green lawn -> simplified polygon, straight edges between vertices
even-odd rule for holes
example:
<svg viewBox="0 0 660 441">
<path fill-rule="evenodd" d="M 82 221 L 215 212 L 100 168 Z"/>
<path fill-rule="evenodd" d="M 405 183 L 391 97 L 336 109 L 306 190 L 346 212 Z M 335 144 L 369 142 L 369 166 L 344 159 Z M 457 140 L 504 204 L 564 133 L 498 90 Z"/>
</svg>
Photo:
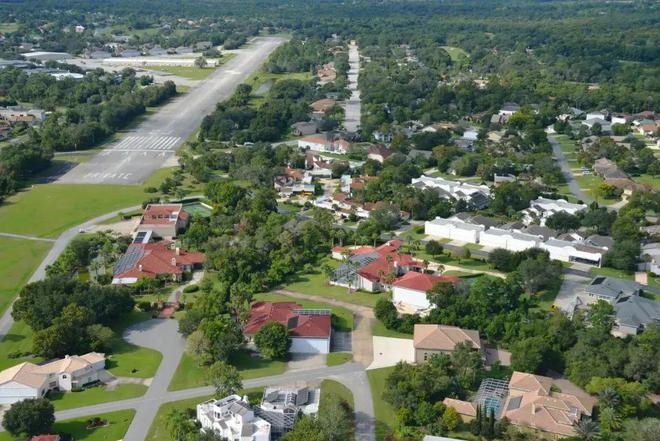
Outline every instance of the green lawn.
<svg viewBox="0 0 660 441">
<path fill-rule="evenodd" d="M 202 68 L 190 66 L 168 66 L 148 65 L 144 67 L 156 71 L 157 71 L 170 73 L 179 77 L 194 80 L 202 80 L 215 71 L 215 67 L 210 67 Z"/>
<path fill-rule="evenodd" d="M 353 316 L 352 312 L 346 309 L 318 302 L 297 299 L 284 295 L 270 293 L 266 294 L 259 294 L 254 296 L 255 301 L 288 302 L 294 301 L 299 304 L 304 308 L 315 309 L 332 309 L 332 325 L 334 329 L 338 331 L 349 332 L 353 330 Z"/>
<path fill-rule="evenodd" d="M 235 353 L 229 360 L 240 372 L 244 380 L 268 376 L 278 375 L 284 373 L 286 366 L 286 362 L 278 360 L 267 360 L 256 357 L 252 357 L 247 350 L 242 350 Z M 199 366 L 189 354 L 184 353 L 170 384 L 167 389 L 172 391 L 202 386 L 207 385 L 206 374 L 206 369 Z"/>
<path fill-rule="evenodd" d="M 124 410 L 110 413 L 94 415 L 80 418 L 58 421 L 54 425 L 53 432 L 64 434 L 70 434 L 75 441 L 116 441 L 123 438 L 135 414 L 135 410 Z M 96 417 L 106 420 L 108 424 L 106 426 L 90 429 L 87 428 L 89 420 Z M 14 441 L 15 439 L 5 432 L 0 433 L 0 441 Z"/>
<path fill-rule="evenodd" d="M 0 222 L 3 232 L 17 233 L 47 237 L 55 237 L 65 230 L 97 216 L 119 209 L 134 205 L 138 205 L 148 197 L 140 186 L 93 185 L 40 184 L 9 197 L 0 207 Z"/>
<path fill-rule="evenodd" d="M 281 286 L 282 289 L 289 290 L 322 297 L 327 297 L 346 302 L 372 307 L 375 305 L 380 296 L 376 293 L 370 293 L 362 291 L 352 292 L 348 292 L 347 288 L 329 285 L 327 282 L 328 277 L 319 270 L 312 273 L 298 274 L 291 278 L 285 285 Z M 316 267 L 320 267 L 323 263 L 338 265 L 338 261 L 327 258 Z"/>
<path fill-rule="evenodd" d="M 19 353 L 26 354 L 30 354 L 32 346 L 32 329 L 24 322 L 20 321 L 14 323 L 3 340 L 0 343 L 0 371 L 25 361 L 30 361 L 36 363 L 43 361 L 43 359 L 35 357 L 28 356 L 13 358 L 9 358 L 10 355 Z"/>
<path fill-rule="evenodd" d="M 393 425 L 396 420 L 394 409 L 382 398 L 386 387 L 386 377 L 393 371 L 394 367 L 388 367 L 386 368 L 368 370 L 367 373 L 371 389 L 374 405 L 376 424 L 376 440 L 383 441 L 393 431 Z"/>
<path fill-rule="evenodd" d="M 413 334 L 407 334 L 387 329 L 381 321 L 376 319 L 372 327 L 372 334 L 375 336 L 389 337 L 398 338 L 413 339 Z"/>
<path fill-rule="evenodd" d="M 150 318 L 149 314 L 135 311 L 125 317 L 113 327 L 117 335 L 113 343 L 106 366 L 113 375 L 146 378 L 153 377 L 163 356 L 160 352 L 150 349 L 131 345 L 120 337 L 123 330 L 131 324 Z M 9 354 L 16 353 L 30 354 L 31 353 L 33 332 L 27 324 L 21 321 L 14 323 L 6 336 L 0 343 L 0 371 L 24 361 L 30 361 L 36 363 L 43 361 L 41 358 L 28 356 L 13 358 L 9 358 Z"/>
<path fill-rule="evenodd" d="M 146 437 L 146 441 L 173 441 L 167 430 L 168 415 L 173 409 L 186 410 L 192 413 L 196 410 L 196 405 L 213 398 L 213 394 L 201 397 L 177 401 L 166 403 L 160 406 Z M 260 402 L 263 394 L 263 388 L 253 388 L 240 391 L 239 396 L 247 395 L 249 403 L 255 403 Z"/>
<path fill-rule="evenodd" d="M 16 296 L 18 292 L 27 281 L 52 246 L 49 242 L 26 240 L 0 237 L 0 315 L 4 312 Z M 3 225 L 0 230 L 4 229 Z"/>
<path fill-rule="evenodd" d="M 56 237 L 65 230 L 95 217 L 120 209 L 141 204 L 145 199 L 159 195 L 145 193 L 144 188 L 158 186 L 164 178 L 172 173 L 172 168 L 163 168 L 154 173 L 142 186 L 53 184 L 37 184 L 6 199 L 0 206 L 0 232 L 24 234 L 45 237 Z"/>
<path fill-rule="evenodd" d="M 647 174 L 643 174 L 638 176 L 634 176 L 632 179 L 636 182 L 652 186 L 656 188 L 660 188 L 660 176 L 655 176 Z"/>
<path fill-rule="evenodd" d="M 147 386 L 136 384 L 124 384 L 117 387 L 113 390 L 109 390 L 103 385 L 88 388 L 82 391 L 76 392 L 53 392 L 49 393 L 48 397 L 57 411 L 116 401 L 143 396 L 147 389 Z"/>
<path fill-rule="evenodd" d="M 634 279 L 634 274 L 625 271 L 607 267 L 603 267 L 599 268 L 594 267 L 590 268 L 589 272 L 595 275 L 603 275 L 616 278 L 632 280 Z"/>
<path fill-rule="evenodd" d="M 113 326 L 116 336 L 113 342 L 106 368 L 115 376 L 124 376 L 144 378 L 149 378 L 154 376 L 159 366 L 162 359 L 162 354 L 155 350 L 130 344 L 121 337 L 124 330 L 132 324 L 147 320 L 151 318 L 150 313 L 134 311 L 125 316 L 117 323 Z"/>
<path fill-rule="evenodd" d="M 353 359 L 352 353 L 348 352 L 332 352 L 327 355 L 327 361 L 326 359 L 327 366 L 334 366 L 343 364 L 352 361 Z"/>
<path fill-rule="evenodd" d="M 343 401 L 349 404 L 353 409 L 354 403 L 354 399 L 351 390 L 346 387 L 342 384 L 336 381 L 330 380 L 323 380 L 321 383 L 321 400 L 319 406 L 320 409 L 323 409 L 324 403 L 324 396 L 327 396 L 329 394 L 333 394 L 339 397 Z"/>
<path fill-rule="evenodd" d="M 15 22 L 4 22 L 0 23 L 0 33 L 10 33 L 15 32 L 18 30 L 19 24 Z"/>
<path fill-rule="evenodd" d="M 468 58 L 469 58 L 469 54 L 462 49 L 462 48 L 451 46 L 441 46 L 441 48 L 445 50 L 448 54 L 453 62 L 457 62 L 463 59 Z"/>
</svg>

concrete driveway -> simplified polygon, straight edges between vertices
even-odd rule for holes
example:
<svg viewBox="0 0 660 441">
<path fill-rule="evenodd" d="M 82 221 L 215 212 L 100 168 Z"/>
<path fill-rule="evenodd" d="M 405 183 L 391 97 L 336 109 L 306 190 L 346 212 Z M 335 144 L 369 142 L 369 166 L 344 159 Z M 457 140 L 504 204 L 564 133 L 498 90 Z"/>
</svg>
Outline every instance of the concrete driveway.
<svg viewBox="0 0 660 441">
<path fill-rule="evenodd" d="M 577 304 L 577 300 L 578 294 L 582 292 L 585 286 L 589 281 L 589 279 L 575 274 L 568 273 L 564 273 L 564 280 L 553 304 L 560 310 L 569 315 L 573 313 Z"/>
<path fill-rule="evenodd" d="M 402 361 L 410 363 L 414 362 L 414 353 L 413 340 L 409 339 L 393 338 L 389 337 L 373 336 L 373 361 L 367 369 L 374 369 L 393 366 Z"/>
</svg>

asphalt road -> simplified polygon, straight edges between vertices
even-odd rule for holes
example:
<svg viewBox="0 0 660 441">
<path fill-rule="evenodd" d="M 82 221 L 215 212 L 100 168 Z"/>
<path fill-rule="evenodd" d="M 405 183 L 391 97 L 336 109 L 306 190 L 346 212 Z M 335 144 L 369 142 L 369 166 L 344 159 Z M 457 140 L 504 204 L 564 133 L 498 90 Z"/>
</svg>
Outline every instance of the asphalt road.
<svg viewBox="0 0 660 441">
<path fill-rule="evenodd" d="M 205 116 L 213 111 L 217 103 L 229 98 L 239 84 L 259 68 L 274 49 L 285 40 L 274 37 L 258 37 L 252 41 L 233 58 L 184 95 L 175 98 L 146 119 L 120 140 L 102 151 L 90 160 L 75 167 L 59 178 L 57 182 L 79 184 L 140 184 L 174 155 L 177 148 L 194 133 Z"/>
<path fill-rule="evenodd" d="M 576 180 L 574 179 L 573 174 L 565 156 L 560 147 L 560 143 L 552 136 L 547 136 L 553 150 L 553 155 L 557 160 L 568 185 L 570 191 L 578 200 L 582 200 L 586 204 L 593 202 L 593 199 L 583 192 Z"/>
<path fill-rule="evenodd" d="M 349 45 L 349 70 L 347 73 L 348 83 L 348 87 L 351 91 L 351 95 L 344 105 L 345 111 L 345 115 L 344 126 L 347 131 L 352 132 L 357 132 L 360 125 L 361 109 L 361 103 L 360 92 L 358 89 L 358 80 L 360 65 L 359 53 L 357 45 Z"/>
</svg>

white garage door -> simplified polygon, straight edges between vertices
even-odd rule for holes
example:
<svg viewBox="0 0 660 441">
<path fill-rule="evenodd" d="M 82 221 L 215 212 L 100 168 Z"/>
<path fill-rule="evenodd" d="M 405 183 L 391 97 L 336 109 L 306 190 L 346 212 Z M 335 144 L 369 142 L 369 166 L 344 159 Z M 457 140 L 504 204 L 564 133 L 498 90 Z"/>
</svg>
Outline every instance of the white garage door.
<svg viewBox="0 0 660 441">
<path fill-rule="evenodd" d="M 330 339 L 314 338 L 292 338 L 292 342 L 290 352 L 295 353 L 309 353 L 326 354 L 330 352 Z"/>
</svg>

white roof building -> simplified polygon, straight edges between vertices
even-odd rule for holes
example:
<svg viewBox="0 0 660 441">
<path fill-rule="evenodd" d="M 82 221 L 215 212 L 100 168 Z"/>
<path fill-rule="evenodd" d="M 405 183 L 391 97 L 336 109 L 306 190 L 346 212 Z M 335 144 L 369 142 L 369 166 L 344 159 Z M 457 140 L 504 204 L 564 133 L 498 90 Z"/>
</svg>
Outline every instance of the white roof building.
<svg viewBox="0 0 660 441">
<path fill-rule="evenodd" d="M 536 219 L 540 220 L 540 225 L 544 226 L 547 218 L 556 213 L 562 211 L 574 215 L 578 212 L 587 208 L 587 205 L 570 203 L 563 199 L 557 199 L 557 200 L 540 197 L 530 203 L 530 207 L 523 211 L 524 215 L 523 222 L 526 224 L 530 224 Z"/>
<path fill-rule="evenodd" d="M 270 441 L 271 425 L 263 419 L 255 415 L 246 398 L 242 398 L 237 395 L 231 395 L 219 400 L 209 400 L 197 405 L 197 419 L 201 425 L 202 431 L 211 431 L 223 438 L 234 441 Z"/>
<path fill-rule="evenodd" d="M 606 248 L 600 248 L 588 245 L 552 238 L 541 244 L 541 247 L 549 252 L 550 258 L 566 262 L 576 262 L 583 263 L 600 267 L 603 256 L 607 250 Z"/>
<path fill-rule="evenodd" d="M 428 221 L 425 222 L 425 234 L 430 236 L 471 243 L 479 243 L 480 232 L 486 231 L 484 225 L 477 225 L 465 222 L 459 219 L 445 219 L 437 216 L 434 220 Z"/>
<path fill-rule="evenodd" d="M 486 231 L 480 233 L 480 243 L 481 245 L 493 248 L 502 248 L 511 251 L 523 251 L 532 248 L 539 247 L 541 240 L 538 236 L 506 230 L 498 228 L 491 228 Z"/>
<path fill-rule="evenodd" d="M 485 185 L 472 184 L 461 181 L 455 181 L 423 175 L 421 177 L 412 179 L 412 186 L 422 189 L 429 188 L 437 190 L 441 196 L 448 198 L 454 198 L 458 200 L 463 200 L 477 208 L 483 208 L 489 204 L 490 200 L 490 188 Z"/>
</svg>

